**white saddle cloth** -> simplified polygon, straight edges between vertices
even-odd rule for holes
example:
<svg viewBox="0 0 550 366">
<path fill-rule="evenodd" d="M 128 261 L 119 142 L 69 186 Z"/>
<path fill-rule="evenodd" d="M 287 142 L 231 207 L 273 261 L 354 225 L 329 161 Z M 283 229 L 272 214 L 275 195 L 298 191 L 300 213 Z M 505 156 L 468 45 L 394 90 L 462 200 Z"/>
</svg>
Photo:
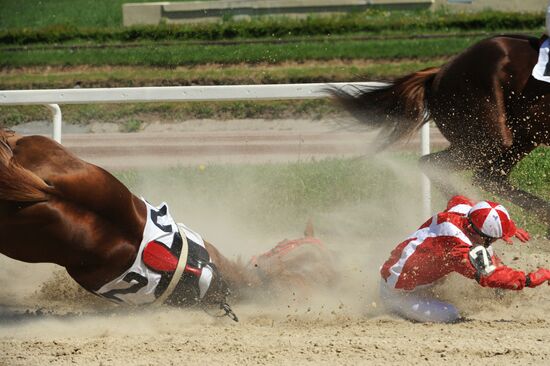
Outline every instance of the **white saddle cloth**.
<svg viewBox="0 0 550 366">
<path fill-rule="evenodd" d="M 532 72 L 532 76 L 536 79 L 541 81 L 550 82 L 550 65 L 548 64 L 549 60 L 550 44 L 550 37 L 543 42 L 540 48 L 538 61 L 534 68 Z"/>
</svg>

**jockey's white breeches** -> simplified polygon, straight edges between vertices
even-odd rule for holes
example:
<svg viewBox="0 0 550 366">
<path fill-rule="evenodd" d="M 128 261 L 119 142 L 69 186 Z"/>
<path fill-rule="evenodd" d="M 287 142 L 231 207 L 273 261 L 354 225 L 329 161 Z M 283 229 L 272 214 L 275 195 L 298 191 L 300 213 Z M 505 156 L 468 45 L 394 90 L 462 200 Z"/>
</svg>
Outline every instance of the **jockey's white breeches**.
<svg viewBox="0 0 550 366">
<path fill-rule="evenodd" d="M 392 288 L 381 278 L 380 287 L 380 298 L 387 310 L 405 319 L 421 322 L 449 323 L 454 322 L 460 319 L 460 314 L 454 305 L 436 299 L 430 296 L 424 291 L 411 291 L 397 290 Z"/>
</svg>

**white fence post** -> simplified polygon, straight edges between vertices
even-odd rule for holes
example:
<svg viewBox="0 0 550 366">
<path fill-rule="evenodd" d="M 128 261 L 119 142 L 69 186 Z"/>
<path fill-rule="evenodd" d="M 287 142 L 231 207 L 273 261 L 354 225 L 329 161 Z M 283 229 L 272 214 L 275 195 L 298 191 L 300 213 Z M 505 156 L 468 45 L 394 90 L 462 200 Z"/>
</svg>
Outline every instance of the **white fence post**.
<svg viewBox="0 0 550 366">
<path fill-rule="evenodd" d="M 52 138 L 59 143 L 61 143 L 62 137 L 62 115 L 61 110 L 58 104 L 46 104 L 46 107 L 51 111 L 53 118 L 53 129 Z"/>
<path fill-rule="evenodd" d="M 430 217 L 432 215 L 431 204 L 431 183 L 428 177 L 425 173 L 422 173 L 422 186 L 423 208 L 423 214 L 424 218 Z M 430 154 L 430 122 L 428 121 L 422 126 L 421 131 L 421 154 L 422 156 Z"/>
</svg>

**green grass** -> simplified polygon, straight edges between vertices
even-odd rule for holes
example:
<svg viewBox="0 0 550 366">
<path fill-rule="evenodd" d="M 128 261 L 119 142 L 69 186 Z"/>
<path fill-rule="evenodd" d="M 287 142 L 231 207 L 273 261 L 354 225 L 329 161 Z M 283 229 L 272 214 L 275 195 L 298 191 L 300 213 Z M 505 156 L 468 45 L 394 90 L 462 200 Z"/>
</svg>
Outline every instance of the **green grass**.
<svg viewBox="0 0 550 366">
<path fill-rule="evenodd" d="M 337 59 L 351 60 L 356 59 L 372 59 L 429 58 L 449 56 L 461 51 L 482 37 L 465 37 L 467 38 L 393 40 L 324 42 L 320 43 L 230 45 L 226 46 L 205 46 L 183 45 L 166 47 L 153 45 L 128 49 L 97 49 L 23 50 L 5 52 L 0 61 L 0 67 L 15 67 L 44 65 L 59 66 L 89 65 L 93 66 L 112 65 L 141 65 L 165 67 L 174 67 L 182 65 L 195 65 L 208 63 L 231 64 L 246 63 L 250 64 L 261 63 L 277 64 L 286 61 L 328 60 Z"/>
<path fill-rule="evenodd" d="M 248 65 L 244 64 L 225 66 L 210 64 L 193 67 L 182 67 L 171 69 L 143 66 L 94 67 L 78 68 L 48 68 L 47 72 L 41 67 L 28 70 L 8 69 L 0 72 L 0 90 L 66 88 L 72 88 L 78 83 L 83 87 L 119 87 L 205 85 L 229 85 L 286 83 L 330 82 L 376 80 L 387 80 L 422 69 L 441 65 L 446 59 L 436 59 L 428 61 L 409 60 L 370 62 L 364 60 L 320 62 L 310 61 L 303 63 L 285 63 L 281 65 Z"/>
<path fill-rule="evenodd" d="M 510 178 L 512 183 L 517 186 L 550 202 L 550 148 L 546 147 L 539 147 L 533 151 L 530 155 L 523 159 L 513 170 Z M 518 225 L 530 228 L 531 231 L 543 235 L 550 235 L 549 228 L 541 224 L 537 220 L 533 215 L 529 215 L 526 211 L 517 207 L 513 206 L 511 212 L 512 215 L 517 218 Z"/>
<path fill-rule="evenodd" d="M 141 130 L 143 125 L 143 121 L 134 118 L 130 118 L 122 124 L 120 128 L 120 132 L 124 132 L 129 133 L 137 132 Z"/>
<path fill-rule="evenodd" d="M 423 218 L 418 218 L 420 206 L 417 201 L 420 180 L 416 173 L 402 173 L 399 167 L 412 167 L 417 172 L 417 155 L 391 153 L 393 164 L 387 164 L 377 156 L 369 159 L 329 159 L 286 164 L 228 165 L 212 165 L 183 168 L 138 171 L 134 170 L 120 172 L 116 175 L 137 194 L 145 194 L 153 202 L 164 200 L 168 197 L 181 197 L 187 211 L 193 211 L 193 206 L 229 209 L 244 220 L 253 220 L 254 228 L 301 227 L 309 217 L 317 218 L 330 216 L 334 212 L 347 212 L 348 219 L 342 221 L 343 226 L 348 221 L 364 222 L 360 227 L 376 230 L 377 225 L 387 226 L 386 220 L 407 215 L 411 221 L 420 224 Z M 537 169 L 543 164 L 548 172 L 550 148 L 540 148 L 515 170 L 514 175 L 527 178 L 516 180 L 516 184 L 523 189 L 530 189 L 546 199 L 550 199 L 548 176 L 543 177 Z M 515 220 L 534 234 L 544 234 L 546 229 L 532 216 L 512 205 L 508 205 Z M 444 200 L 438 199 L 434 201 L 434 211 L 444 209 Z M 383 212 L 375 207 L 384 207 Z"/>
<path fill-rule="evenodd" d="M 38 28 L 45 27 L 57 24 L 62 24 L 83 27 L 113 27 L 122 25 L 122 4 L 130 2 L 134 3 L 147 2 L 151 0 L 34 0 L 0 0 L 0 22 L 1 28 Z M 177 0 L 180 1 L 191 1 L 189 0 Z"/>
<path fill-rule="evenodd" d="M 512 173 L 511 178 L 512 182 L 516 185 L 531 193 L 536 194 L 550 201 L 550 148 L 542 148 L 537 148 L 537 149 L 519 163 Z"/>
<path fill-rule="evenodd" d="M 203 169 L 196 167 L 159 170 L 131 171 L 120 172 L 116 175 L 137 194 L 145 194 L 153 202 L 168 199 L 165 197 L 181 197 L 187 210 L 193 211 L 194 206 L 230 209 L 237 216 L 251 220 L 255 229 L 261 228 L 286 227 L 298 224 L 301 230 L 308 217 L 314 217 L 342 206 L 368 204 L 374 200 L 379 201 L 383 198 L 393 201 L 391 192 L 411 189 L 409 183 L 395 179 L 395 173 L 389 168 L 375 161 L 327 159 L 320 161 L 313 161 L 284 164 L 230 165 L 208 165 Z"/>
<path fill-rule="evenodd" d="M 104 104 L 68 105 L 62 106 L 63 122 L 71 124 L 85 124 L 95 121 L 107 121 L 121 124 L 121 130 L 125 131 L 129 128 L 128 121 L 132 120 L 141 121 L 149 121 L 178 122 L 193 119 L 209 118 L 222 120 L 231 119 L 256 118 L 270 119 L 279 118 L 318 118 L 337 115 L 339 112 L 337 108 L 327 100 L 289 100 L 291 101 L 239 102 L 204 102 L 182 103 L 150 103 L 128 104 Z M 45 107 L 37 105 L 35 106 L 0 106 L 0 126 L 10 127 L 22 123 L 40 120 L 51 120 L 51 114 Z M 136 123 L 132 121 L 130 130 L 136 130 Z"/>
</svg>

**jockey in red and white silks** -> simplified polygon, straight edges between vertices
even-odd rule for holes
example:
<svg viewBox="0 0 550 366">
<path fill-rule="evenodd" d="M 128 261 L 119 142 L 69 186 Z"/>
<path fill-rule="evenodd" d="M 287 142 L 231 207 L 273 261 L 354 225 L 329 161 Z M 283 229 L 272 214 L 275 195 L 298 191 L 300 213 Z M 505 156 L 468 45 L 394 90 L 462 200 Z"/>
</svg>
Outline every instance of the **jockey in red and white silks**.
<svg viewBox="0 0 550 366">
<path fill-rule="evenodd" d="M 448 202 L 445 212 L 449 212 L 459 214 L 466 217 L 468 213 L 474 204 L 470 199 L 464 196 L 457 195 L 452 197 Z"/>
<path fill-rule="evenodd" d="M 456 272 L 468 278 L 475 279 L 481 286 L 506 289 L 520 290 L 527 286 L 535 287 L 550 279 L 550 271 L 544 269 L 528 274 L 505 266 L 494 254 L 491 244 L 499 238 L 509 241 L 513 235 L 524 241 L 530 239 L 525 231 L 516 229 L 506 210 L 500 205 L 484 200 L 474 205 L 467 197 L 456 196 L 451 199 L 445 211 L 436 215 L 423 224 L 417 231 L 396 247 L 381 268 L 381 299 L 389 310 L 408 319 L 425 322 L 453 322 L 460 318 L 459 312 L 453 305 L 431 298 L 426 289 L 452 272 Z"/>
</svg>

